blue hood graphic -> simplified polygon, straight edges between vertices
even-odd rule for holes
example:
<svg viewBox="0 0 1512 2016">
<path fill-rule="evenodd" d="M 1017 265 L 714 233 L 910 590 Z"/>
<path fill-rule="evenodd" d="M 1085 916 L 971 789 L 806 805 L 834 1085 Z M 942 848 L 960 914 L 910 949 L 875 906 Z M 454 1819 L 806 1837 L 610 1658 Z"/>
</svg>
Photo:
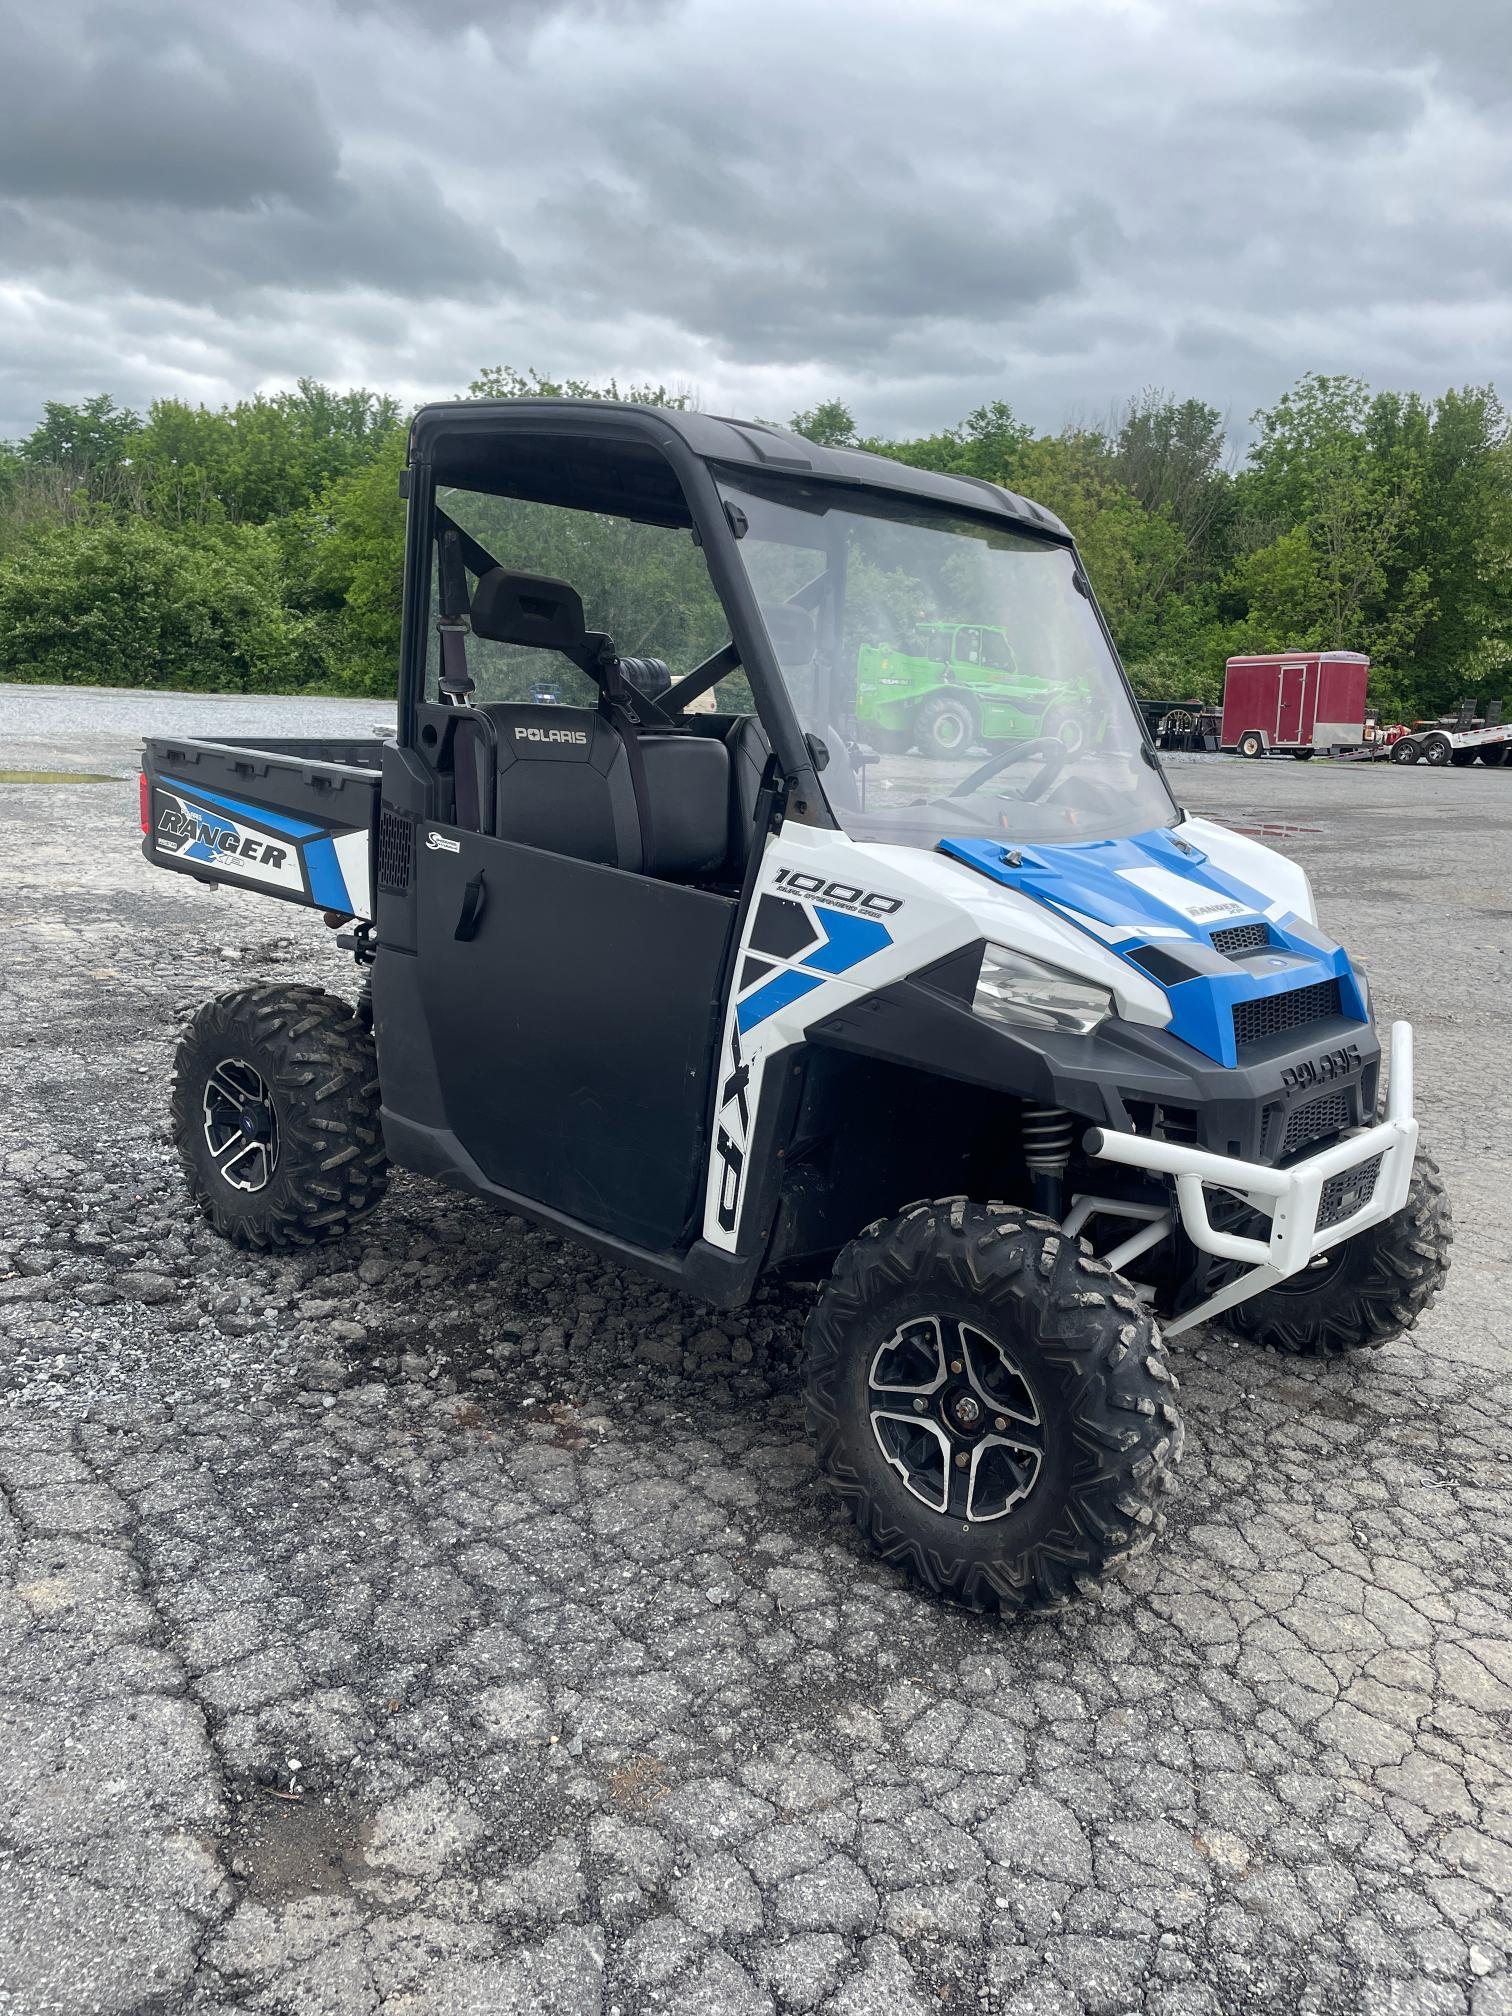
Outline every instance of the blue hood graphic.
<svg viewBox="0 0 1512 2016">
<path fill-rule="evenodd" d="M 1052 910 L 1161 985 L 1171 1006 L 1170 1033 L 1227 1068 L 1238 1063 L 1234 1009 L 1241 1004 L 1337 980 L 1339 1013 L 1360 1023 L 1369 1020 L 1362 991 L 1346 954 L 1289 911 L 1278 919 L 1266 916 L 1272 901 L 1215 865 L 1202 851 L 1163 828 L 1134 838 L 1049 846 L 1012 846 L 981 839 L 942 840 L 941 851 Z"/>
</svg>

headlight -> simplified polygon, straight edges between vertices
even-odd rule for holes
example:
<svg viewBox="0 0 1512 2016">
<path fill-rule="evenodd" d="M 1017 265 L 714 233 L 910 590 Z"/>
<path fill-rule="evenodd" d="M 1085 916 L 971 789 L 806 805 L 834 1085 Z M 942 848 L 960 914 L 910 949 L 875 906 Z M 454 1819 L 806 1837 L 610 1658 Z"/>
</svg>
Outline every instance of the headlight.
<svg viewBox="0 0 1512 2016">
<path fill-rule="evenodd" d="M 1113 1012 L 1113 998 L 1107 990 L 1068 974 L 1017 951 L 990 943 L 985 952 L 973 1002 L 974 1011 L 993 1020 L 1018 1027 L 1088 1034 Z"/>
</svg>

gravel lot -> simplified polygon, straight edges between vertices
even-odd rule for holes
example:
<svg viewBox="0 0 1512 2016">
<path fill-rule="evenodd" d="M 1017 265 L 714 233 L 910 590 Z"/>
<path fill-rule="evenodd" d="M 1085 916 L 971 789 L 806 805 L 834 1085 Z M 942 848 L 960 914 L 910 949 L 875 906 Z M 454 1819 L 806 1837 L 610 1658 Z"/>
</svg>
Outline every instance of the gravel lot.
<svg viewBox="0 0 1512 2016">
<path fill-rule="evenodd" d="M 488 2012 L 1101 2012 L 1502 2016 L 1512 2008 L 1512 1606 L 1509 1601 L 1507 998 L 1512 962 L 1512 774 L 1194 760 L 1173 770 L 1186 803 L 1241 825 L 1288 821 L 1327 920 L 1371 967 L 1380 1012 L 1417 1022 L 1421 1111 L 1449 1178 L 1459 1229 L 1450 1287 L 1414 1336 L 1361 1362 L 1316 1368 L 1200 1333 L 1175 1340 L 1189 1431 L 1181 1486 L 1163 1542 L 1097 1605 L 1018 1627 L 947 1612 L 871 1562 L 816 1486 L 796 1399 L 802 1296 L 768 1293 L 740 1316 L 715 1316 L 471 1201 L 405 1175 L 362 1237 L 289 1261 L 239 1256 L 188 1215 L 164 1133 L 166 1088 L 178 1023 L 207 995 L 256 976 L 355 984 L 314 915 L 145 869 L 136 847 L 135 740 L 149 727 L 216 734 L 369 728 L 382 706 L 57 693 L 0 688 L 0 768 L 105 770 L 116 783 L 0 787 L 0 1111 L 0 2011 L 475 2016 Z"/>
</svg>

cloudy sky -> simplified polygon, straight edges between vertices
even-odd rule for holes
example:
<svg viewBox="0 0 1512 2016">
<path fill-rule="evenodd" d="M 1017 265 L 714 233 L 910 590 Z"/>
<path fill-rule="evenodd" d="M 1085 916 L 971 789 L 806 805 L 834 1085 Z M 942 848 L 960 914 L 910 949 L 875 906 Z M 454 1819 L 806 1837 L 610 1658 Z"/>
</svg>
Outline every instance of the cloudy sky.
<svg viewBox="0 0 1512 2016">
<path fill-rule="evenodd" d="M 1512 13 L 1510 0 L 257 0 L 0 1 L 0 439 L 28 431 L 45 398 L 228 400 L 308 375 L 421 397 L 455 392 L 490 362 L 686 385 L 707 408 L 780 417 L 836 393 L 878 432 L 936 427 L 997 396 L 1043 428 L 1094 416 L 1149 383 L 1210 399 L 1236 424 L 1310 367 L 1428 391 L 1491 377 L 1512 395 Z"/>
</svg>

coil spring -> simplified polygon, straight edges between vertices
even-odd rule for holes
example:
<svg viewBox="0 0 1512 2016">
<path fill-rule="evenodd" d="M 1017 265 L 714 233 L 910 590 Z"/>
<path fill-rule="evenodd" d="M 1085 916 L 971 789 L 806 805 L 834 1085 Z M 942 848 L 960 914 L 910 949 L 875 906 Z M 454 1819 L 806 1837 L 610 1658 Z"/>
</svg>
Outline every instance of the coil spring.
<svg viewBox="0 0 1512 2016">
<path fill-rule="evenodd" d="M 1073 1137 L 1072 1116 L 1064 1109 L 1050 1107 L 1026 1106 L 1023 1113 L 1022 1130 L 1025 1163 L 1030 1172 L 1058 1177 L 1064 1174 L 1069 1162 Z"/>
</svg>

